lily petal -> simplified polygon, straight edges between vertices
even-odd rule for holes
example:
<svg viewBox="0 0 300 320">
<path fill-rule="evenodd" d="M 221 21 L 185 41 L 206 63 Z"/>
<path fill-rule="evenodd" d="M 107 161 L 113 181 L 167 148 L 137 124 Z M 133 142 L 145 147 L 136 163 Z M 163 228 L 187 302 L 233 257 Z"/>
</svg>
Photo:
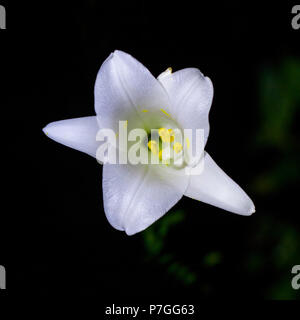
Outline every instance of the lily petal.
<svg viewBox="0 0 300 320">
<path fill-rule="evenodd" d="M 156 167 L 149 165 L 144 166 L 140 165 L 119 165 L 105 164 L 103 170 L 103 189 L 104 209 L 108 220 L 113 227 L 119 230 L 125 230 L 128 235 L 132 235 L 145 229 L 161 217 L 182 198 L 183 194 L 187 187 L 187 179 L 174 175 L 168 175 L 165 169 L 159 172 L 157 165 Z"/>
<path fill-rule="evenodd" d="M 99 146 L 99 142 L 96 141 L 96 134 L 99 129 L 97 121 L 96 116 L 89 116 L 91 117 L 86 117 L 64 120 L 53 122 L 47 125 L 43 130 L 46 135 L 50 138 L 57 142 L 77 150 L 88 154 L 96 158 L 96 151 Z"/>
<path fill-rule="evenodd" d="M 207 203 L 231 212 L 247 216 L 255 212 L 255 208 L 253 202 L 245 192 L 217 165 L 206 151 L 204 157 L 204 171 L 199 175 L 190 176 L 190 184 L 185 193 L 185 196 Z"/>
<path fill-rule="evenodd" d="M 100 127 L 118 130 L 118 120 L 134 120 L 135 127 L 144 127 L 145 115 L 144 110 L 154 111 L 162 109 L 169 114 L 170 110 L 170 102 L 167 94 L 162 86 L 156 78 L 151 74 L 147 68 L 130 55 L 121 51 L 115 51 L 108 57 L 102 65 L 98 73 L 95 85 L 95 109 L 96 113 L 99 117 L 98 119 Z"/>
<path fill-rule="evenodd" d="M 173 73 L 167 72 L 163 72 L 158 78 L 168 93 L 172 104 L 172 111 L 177 122 L 185 129 L 204 129 L 204 138 L 206 143 L 209 133 L 209 123 L 208 116 L 212 102 L 213 94 L 213 86 L 211 80 L 203 75 L 197 68 L 186 68 Z"/>
</svg>

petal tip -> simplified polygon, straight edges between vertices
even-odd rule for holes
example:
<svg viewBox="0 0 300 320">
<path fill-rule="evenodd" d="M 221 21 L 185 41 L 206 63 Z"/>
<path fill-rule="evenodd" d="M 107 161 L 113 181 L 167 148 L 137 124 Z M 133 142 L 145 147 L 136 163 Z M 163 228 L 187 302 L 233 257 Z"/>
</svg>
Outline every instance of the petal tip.
<svg viewBox="0 0 300 320">
<path fill-rule="evenodd" d="M 249 215 L 251 215 L 256 212 L 256 210 L 254 206 L 254 204 L 250 211 Z"/>
<path fill-rule="evenodd" d="M 245 216 L 251 216 L 252 214 L 256 212 L 255 206 L 254 205 L 252 201 L 250 208 L 245 214 Z"/>
<path fill-rule="evenodd" d="M 48 125 L 46 126 L 41 130 L 45 133 L 44 134 L 48 136 L 49 135 L 48 130 Z"/>
<path fill-rule="evenodd" d="M 138 232 L 133 232 L 126 229 L 124 230 L 127 236 L 132 236 Z"/>
<path fill-rule="evenodd" d="M 52 138 L 55 132 L 55 130 L 53 133 L 53 129 L 55 129 L 55 127 L 56 126 L 52 125 L 56 123 L 54 122 L 47 124 L 42 130 L 46 136 L 49 136 L 47 137 Z M 56 124 L 58 122 L 57 120 Z"/>
<path fill-rule="evenodd" d="M 126 54 L 126 53 L 120 50 L 117 49 L 115 50 L 111 53 L 112 58 L 114 56 L 119 56 L 125 54 Z"/>
</svg>

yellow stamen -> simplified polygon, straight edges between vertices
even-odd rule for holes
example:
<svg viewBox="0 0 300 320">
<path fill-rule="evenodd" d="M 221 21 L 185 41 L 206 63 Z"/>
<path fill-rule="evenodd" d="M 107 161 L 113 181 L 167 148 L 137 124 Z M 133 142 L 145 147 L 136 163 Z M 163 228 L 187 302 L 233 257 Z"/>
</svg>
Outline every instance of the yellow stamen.
<svg viewBox="0 0 300 320">
<path fill-rule="evenodd" d="M 183 148 L 181 144 L 178 142 L 176 142 L 173 147 L 174 151 L 177 153 L 181 152 Z"/>
<path fill-rule="evenodd" d="M 173 142 L 174 140 L 174 131 L 172 129 L 160 128 L 158 131 L 158 133 L 161 138 L 163 142 Z"/>
<path fill-rule="evenodd" d="M 170 142 L 173 142 L 175 137 L 174 131 L 172 129 L 168 129 L 168 131 L 170 135 Z"/>
<path fill-rule="evenodd" d="M 186 139 L 187 147 L 188 150 L 190 147 L 190 141 L 187 137 Z"/>
<path fill-rule="evenodd" d="M 142 112 L 146 112 L 145 113 L 149 111 L 147 109 L 143 109 L 145 110 L 142 110 Z"/>
<path fill-rule="evenodd" d="M 169 131 L 165 128 L 160 128 L 158 131 L 158 133 L 161 138 L 163 142 L 170 142 L 170 138 L 171 138 Z"/>
<path fill-rule="evenodd" d="M 159 147 L 156 141 L 152 140 L 151 139 L 148 143 L 148 147 L 151 151 L 153 154 L 158 155 L 159 153 Z"/>
<path fill-rule="evenodd" d="M 162 160 L 162 150 L 160 150 L 159 153 L 159 159 Z"/>
<path fill-rule="evenodd" d="M 128 125 L 128 120 L 126 120 L 124 124 L 125 129 Z"/>
<path fill-rule="evenodd" d="M 170 67 L 168 68 L 163 72 L 159 75 L 158 79 L 160 80 L 166 77 L 167 77 L 172 74 L 172 68 Z"/>
<path fill-rule="evenodd" d="M 170 114 L 167 113 L 164 109 L 160 109 L 163 113 L 169 117 L 171 117 Z"/>
</svg>

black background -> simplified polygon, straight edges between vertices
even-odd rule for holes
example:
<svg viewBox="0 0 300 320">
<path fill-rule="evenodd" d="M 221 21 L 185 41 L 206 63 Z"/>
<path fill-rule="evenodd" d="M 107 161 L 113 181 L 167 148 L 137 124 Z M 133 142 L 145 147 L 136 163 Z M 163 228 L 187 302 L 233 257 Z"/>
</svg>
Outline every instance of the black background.
<svg viewBox="0 0 300 320">
<path fill-rule="evenodd" d="M 299 233 L 298 180 L 291 182 L 286 189 L 266 195 L 259 194 L 250 182 L 253 176 L 263 173 L 280 157 L 272 148 L 255 149 L 252 144 L 261 123 L 259 99 L 259 74 L 265 66 L 277 67 L 285 56 L 299 57 L 300 30 L 293 30 L 291 24 L 293 3 L 285 1 L 274 3 L 186 1 L 167 3 L 146 1 L 113 2 L 91 0 L 79 2 L 38 2 L 24 1 L 19 4 L 1 2 L 7 9 L 7 30 L 0 30 L 1 84 L 2 135 L 4 200 L 2 210 L 0 263 L 6 266 L 8 277 L 8 291 L 25 292 L 29 289 L 44 295 L 56 289 L 61 293 L 74 293 L 82 295 L 103 294 L 108 301 L 123 301 L 127 299 L 148 301 L 170 297 L 183 300 L 189 296 L 195 300 L 203 298 L 269 298 L 267 288 L 278 280 L 271 259 L 265 259 L 263 267 L 258 272 L 246 273 L 242 264 L 248 251 L 258 250 L 262 256 L 277 245 L 270 240 L 252 241 L 264 216 L 273 225 L 292 224 Z M 94 114 L 93 88 L 97 72 L 105 58 L 117 48 L 131 54 L 144 64 L 156 76 L 171 65 L 175 71 L 186 67 L 196 67 L 213 80 L 215 94 L 210 116 L 211 132 L 206 148 L 219 165 L 245 189 L 254 200 L 257 212 L 251 217 L 241 217 L 184 197 L 174 208 L 185 211 L 185 220 L 170 231 L 166 246 L 176 252 L 177 259 L 186 262 L 198 275 L 200 285 L 186 286 L 166 272 L 165 266 L 146 258 L 143 233 L 130 237 L 113 229 L 106 220 L 103 210 L 101 179 L 101 168 L 92 158 L 51 141 L 40 131 L 49 122 Z M 217 268 L 199 268 L 198 261 L 207 252 L 218 248 L 223 252 L 224 262 Z M 299 137 L 298 122 L 292 128 L 293 137 Z M 299 253 L 292 264 L 300 264 Z M 285 271 L 289 279 L 290 267 Z"/>
</svg>

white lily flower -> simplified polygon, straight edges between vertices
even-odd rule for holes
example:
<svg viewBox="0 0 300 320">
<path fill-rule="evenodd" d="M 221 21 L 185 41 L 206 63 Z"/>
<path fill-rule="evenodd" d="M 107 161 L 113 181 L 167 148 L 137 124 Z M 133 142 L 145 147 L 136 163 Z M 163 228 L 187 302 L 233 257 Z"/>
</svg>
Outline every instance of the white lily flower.
<svg viewBox="0 0 300 320">
<path fill-rule="evenodd" d="M 100 143 L 96 139 L 96 135 L 99 129 L 108 128 L 118 132 L 119 120 L 128 121 L 128 129 L 144 128 L 148 133 L 150 129 L 161 129 L 160 136 L 165 139 L 169 139 L 168 132 L 175 128 L 186 129 L 204 129 L 204 143 L 206 143 L 209 133 L 209 125 L 208 116 L 213 96 L 213 89 L 212 82 L 197 69 L 189 68 L 174 72 L 169 68 L 156 79 L 148 69 L 130 55 L 120 51 L 114 51 L 105 61 L 100 68 L 95 85 L 95 116 L 64 120 L 50 123 L 43 130 L 49 138 L 74 149 L 84 152 L 95 157 Z M 188 175 L 184 173 L 184 167 L 175 167 L 171 165 L 137 164 L 104 164 L 103 171 L 103 189 L 104 209 L 108 220 L 114 228 L 125 231 L 129 236 L 145 229 L 162 216 L 181 199 L 183 195 L 215 206 L 234 213 L 247 216 L 255 212 L 254 204 L 244 191 L 215 163 L 208 153 L 204 151 L 204 171 L 199 175 Z M 173 145 L 176 153 L 181 151 L 181 146 Z M 154 154 L 154 143 L 148 147 Z"/>
</svg>

